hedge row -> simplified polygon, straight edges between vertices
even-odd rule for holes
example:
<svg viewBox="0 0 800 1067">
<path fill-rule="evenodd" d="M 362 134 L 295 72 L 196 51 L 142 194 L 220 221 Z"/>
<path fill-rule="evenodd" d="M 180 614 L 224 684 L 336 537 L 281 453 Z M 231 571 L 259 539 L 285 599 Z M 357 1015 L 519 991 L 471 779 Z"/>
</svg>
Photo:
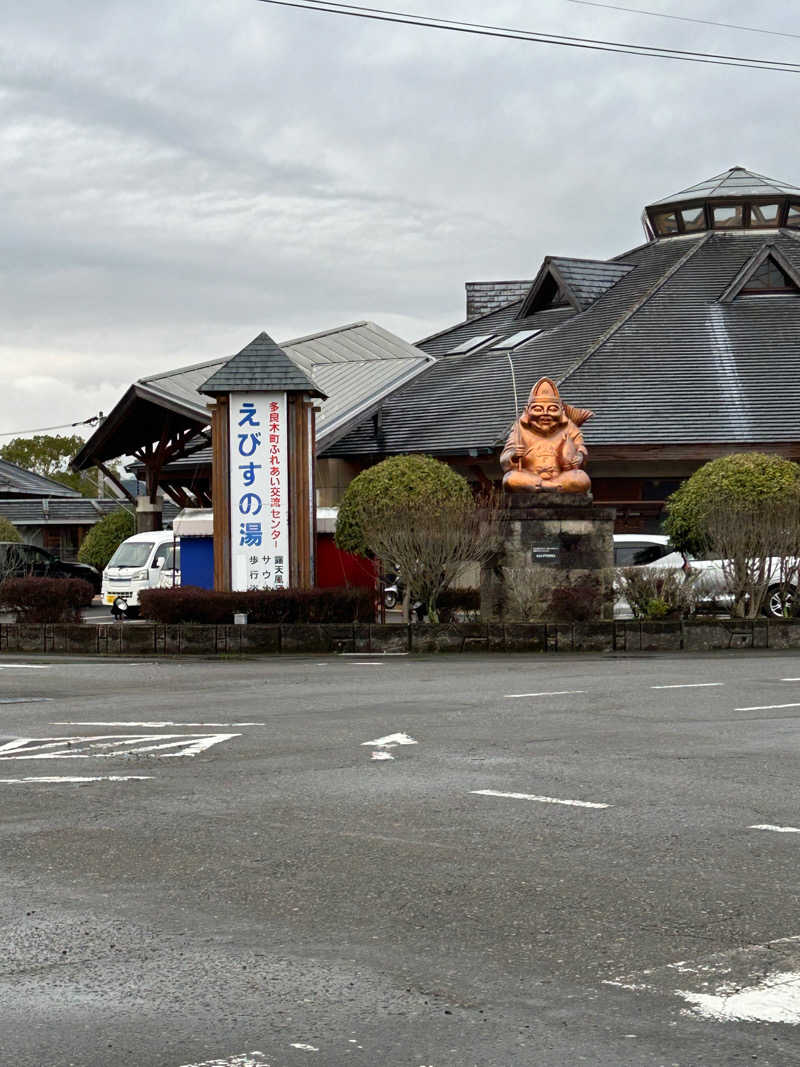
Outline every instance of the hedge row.
<svg viewBox="0 0 800 1067">
<path fill-rule="evenodd" d="M 171 589 L 150 589 L 140 593 L 141 616 L 165 624 L 188 622 L 214 624 L 230 623 L 234 613 L 246 613 L 249 623 L 321 624 L 328 623 L 373 622 L 376 598 L 371 590 L 358 588 L 272 590 L 241 592 L 217 592 L 195 587 L 182 587 Z"/>
<path fill-rule="evenodd" d="M 27 624 L 71 623 L 81 621 L 81 609 L 91 605 L 95 591 L 89 583 L 81 579 L 24 577 L 5 579 L 0 585 L 0 609 L 15 612 L 17 622 Z"/>
</svg>

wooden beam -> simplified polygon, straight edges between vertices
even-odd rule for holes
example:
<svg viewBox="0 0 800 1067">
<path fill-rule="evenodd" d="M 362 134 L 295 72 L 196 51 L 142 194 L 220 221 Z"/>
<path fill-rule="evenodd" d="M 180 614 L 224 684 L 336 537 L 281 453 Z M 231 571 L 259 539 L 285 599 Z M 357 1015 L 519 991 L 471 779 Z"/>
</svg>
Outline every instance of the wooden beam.
<svg viewBox="0 0 800 1067">
<path fill-rule="evenodd" d="M 135 505 L 136 501 L 135 497 L 122 483 L 113 471 L 102 462 L 97 462 L 95 465 L 109 481 L 117 487 L 129 501 Z"/>
<path fill-rule="evenodd" d="M 212 431 L 214 460 L 212 470 L 213 528 L 214 554 L 214 588 L 218 591 L 231 591 L 230 510 L 230 450 L 229 427 L 229 404 L 227 395 L 217 399 L 212 410 Z"/>
</svg>

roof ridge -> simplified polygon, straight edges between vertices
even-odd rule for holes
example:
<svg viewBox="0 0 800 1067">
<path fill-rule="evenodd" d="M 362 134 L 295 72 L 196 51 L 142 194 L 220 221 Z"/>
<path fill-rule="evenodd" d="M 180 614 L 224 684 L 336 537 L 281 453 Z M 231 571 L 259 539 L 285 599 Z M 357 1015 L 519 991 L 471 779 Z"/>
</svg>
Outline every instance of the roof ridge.
<svg viewBox="0 0 800 1067">
<path fill-rule="evenodd" d="M 291 339 L 281 343 L 281 347 L 285 348 L 289 346 L 324 337 L 356 328 L 364 326 L 376 326 L 378 325 L 370 320 L 358 320 L 351 323 L 345 324 L 326 330 L 316 332 Z"/>
<path fill-rule="evenodd" d="M 558 378 L 557 384 L 560 386 L 584 364 L 648 302 L 708 241 L 712 235 L 713 231 L 709 231 L 681 257 L 640 297 L 591 345 L 581 358 L 568 368 L 566 372 Z"/>
<path fill-rule="evenodd" d="M 179 367 L 169 371 L 148 375 L 136 380 L 136 384 L 146 384 L 154 379 L 166 377 L 171 377 L 177 374 L 182 374 L 191 371 L 204 368 L 219 363 L 224 363 L 234 357 L 227 356 L 225 357 L 217 357 L 213 359 L 185 366 Z"/>
<path fill-rule="evenodd" d="M 608 266 L 617 265 L 616 258 L 612 259 L 600 259 L 584 257 L 560 256 L 550 256 L 551 261 L 558 261 L 584 263 L 599 264 Z"/>
</svg>

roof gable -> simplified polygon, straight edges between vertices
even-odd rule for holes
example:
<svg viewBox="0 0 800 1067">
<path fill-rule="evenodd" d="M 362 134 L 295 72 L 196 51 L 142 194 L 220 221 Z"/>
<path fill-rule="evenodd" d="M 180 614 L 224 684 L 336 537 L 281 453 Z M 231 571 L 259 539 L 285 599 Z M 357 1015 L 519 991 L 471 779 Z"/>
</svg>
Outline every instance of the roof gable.
<svg viewBox="0 0 800 1067">
<path fill-rule="evenodd" d="M 60 482 L 24 469 L 18 465 L 5 460 L 0 460 L 0 497 L 20 497 L 24 496 L 42 498 L 81 498 L 81 493 Z"/>
<path fill-rule="evenodd" d="M 547 257 L 522 304 L 517 317 L 525 318 L 545 308 L 571 306 L 578 312 L 585 310 L 633 269 L 633 264 L 561 257 Z"/>
<path fill-rule="evenodd" d="M 800 273 L 773 242 L 767 242 L 749 258 L 720 298 L 721 303 L 730 303 L 747 292 L 755 293 L 760 291 L 766 293 L 770 292 L 800 295 Z M 779 284 L 773 284 L 767 276 L 776 272 L 779 276 Z"/>
<path fill-rule="evenodd" d="M 323 399 L 327 397 L 310 378 L 266 332 L 262 332 L 236 355 L 226 362 L 200 386 L 200 392 L 211 395 L 257 390 L 287 392 L 304 392 Z"/>
</svg>

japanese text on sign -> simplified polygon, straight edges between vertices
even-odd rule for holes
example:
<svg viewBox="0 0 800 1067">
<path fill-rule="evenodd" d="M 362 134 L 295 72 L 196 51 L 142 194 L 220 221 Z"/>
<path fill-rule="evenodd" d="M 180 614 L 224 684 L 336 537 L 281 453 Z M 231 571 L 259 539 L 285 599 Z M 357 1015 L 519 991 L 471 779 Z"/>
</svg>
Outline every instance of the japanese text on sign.
<svg viewBox="0 0 800 1067">
<path fill-rule="evenodd" d="M 230 395 L 231 565 L 232 589 L 247 590 L 285 587 L 288 583 L 288 490 L 286 470 L 286 395 L 281 393 L 234 394 Z"/>
</svg>

